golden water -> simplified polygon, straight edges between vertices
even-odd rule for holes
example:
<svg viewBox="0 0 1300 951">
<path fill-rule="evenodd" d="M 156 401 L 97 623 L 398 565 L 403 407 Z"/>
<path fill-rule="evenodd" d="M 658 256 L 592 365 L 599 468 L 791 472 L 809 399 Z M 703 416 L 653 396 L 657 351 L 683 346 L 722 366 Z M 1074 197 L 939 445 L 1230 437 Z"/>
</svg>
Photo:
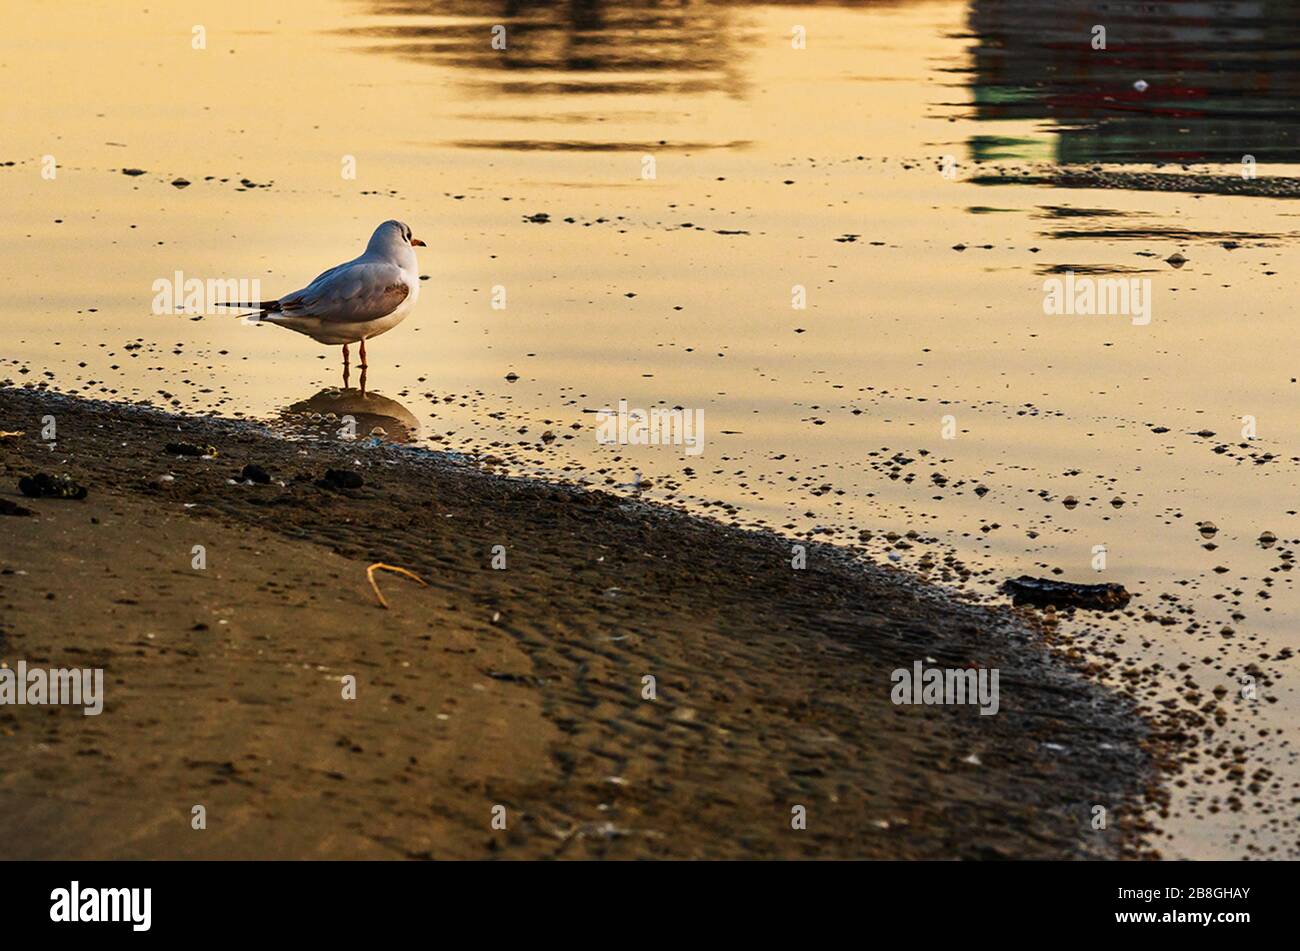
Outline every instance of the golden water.
<svg viewBox="0 0 1300 951">
<path fill-rule="evenodd" d="M 951 2 L 800 7 L 730 4 L 588 3 L 507 16 L 502 4 L 293 0 L 276 3 L 10 5 L 0 42 L 5 134 L 0 148 L 5 286 L 0 380 L 185 411 L 271 419 L 339 381 L 339 352 L 282 330 L 211 314 L 198 321 L 151 312 L 156 279 L 256 278 L 270 297 L 359 252 L 376 223 L 397 216 L 423 237 L 421 301 L 413 318 L 369 344 L 368 384 L 416 418 L 421 445 L 501 458 L 509 470 L 570 478 L 852 545 L 912 566 L 952 550 L 977 573 L 966 588 L 987 597 L 1003 577 L 1023 573 L 1128 585 L 1135 613 L 1175 617 L 1178 623 L 1090 620 L 1127 654 L 1174 669 L 1185 659 L 1205 691 L 1228 687 L 1226 735 L 1277 775 L 1238 812 L 1206 808 L 1233 787 L 1216 774 L 1177 792 L 1161 845 L 1167 855 L 1226 856 L 1293 852 L 1297 762 L 1288 742 L 1300 705 L 1282 649 L 1300 647 L 1295 589 L 1278 553 L 1296 548 L 1300 386 L 1292 322 L 1300 203 L 1264 198 L 974 183 L 977 158 L 1018 167 L 1063 160 L 1131 170 L 1186 156 L 1200 170 L 1237 176 L 1245 153 L 1257 156 L 1260 176 L 1294 175 L 1295 70 L 1250 44 L 1296 33 L 1261 6 L 1258 22 L 1121 24 L 1145 36 L 1167 29 L 1193 49 L 1213 34 L 1258 73 L 1137 76 L 1088 50 L 1088 15 L 1041 4 L 1067 48 L 1018 37 L 1007 3 Z M 1064 268 L 1151 280 L 1152 321 L 1043 314 L 1043 279 Z M 706 448 L 599 446 L 593 410 L 627 403 L 704 410 Z M 1257 704 L 1236 698 L 1243 664 L 1280 673 Z M 900 550 L 883 533 L 912 530 L 923 538 Z M 908 464 L 891 480 L 886 460 L 901 451 Z M 507 50 L 491 48 L 496 24 L 506 25 Z M 1195 524 L 1219 526 L 1210 552 Z M 1098 80 L 1114 88 L 1110 99 L 1085 95 Z M 1106 570 L 1093 571 L 1095 546 L 1106 546 Z M 1245 416 L 1256 419 L 1257 439 L 1242 439 Z"/>
</svg>

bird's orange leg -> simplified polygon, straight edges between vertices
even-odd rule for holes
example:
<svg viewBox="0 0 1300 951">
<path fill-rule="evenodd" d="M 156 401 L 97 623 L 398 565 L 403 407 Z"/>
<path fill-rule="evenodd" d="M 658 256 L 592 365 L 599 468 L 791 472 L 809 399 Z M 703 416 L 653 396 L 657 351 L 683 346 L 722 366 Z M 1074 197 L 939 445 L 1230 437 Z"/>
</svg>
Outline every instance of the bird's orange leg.
<svg viewBox="0 0 1300 951">
<path fill-rule="evenodd" d="M 360 342 L 360 362 L 359 366 L 363 370 L 367 369 L 367 362 L 365 346 L 365 340 L 363 337 Z"/>
<path fill-rule="evenodd" d="M 348 344 L 342 345 L 343 365 L 343 379 L 344 389 L 347 389 L 349 385 L 349 357 Z"/>
</svg>

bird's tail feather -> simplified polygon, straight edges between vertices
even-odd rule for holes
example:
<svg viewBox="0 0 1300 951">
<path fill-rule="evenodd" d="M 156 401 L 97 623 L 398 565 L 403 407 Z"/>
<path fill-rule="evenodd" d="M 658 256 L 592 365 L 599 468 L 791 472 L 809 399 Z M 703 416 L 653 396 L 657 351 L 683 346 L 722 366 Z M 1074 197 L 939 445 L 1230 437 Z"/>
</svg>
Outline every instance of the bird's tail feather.
<svg viewBox="0 0 1300 951">
<path fill-rule="evenodd" d="M 277 299 L 272 301 L 254 302 L 213 302 L 218 306 L 244 309 L 248 308 L 252 308 L 262 313 L 267 313 L 278 312 L 280 309 L 280 303 Z"/>
</svg>

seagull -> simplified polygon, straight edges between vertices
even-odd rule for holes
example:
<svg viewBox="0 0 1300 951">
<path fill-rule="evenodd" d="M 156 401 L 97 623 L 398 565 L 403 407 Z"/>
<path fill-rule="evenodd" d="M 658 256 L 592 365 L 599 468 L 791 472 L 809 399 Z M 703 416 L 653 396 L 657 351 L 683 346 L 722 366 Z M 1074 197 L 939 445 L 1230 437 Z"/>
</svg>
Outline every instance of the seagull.
<svg viewBox="0 0 1300 951">
<path fill-rule="evenodd" d="M 361 256 L 320 273 L 308 286 L 271 301 L 226 302 L 222 305 L 258 311 L 245 316 L 302 333 L 325 345 L 342 345 L 345 387 L 349 363 L 348 344 L 360 342 L 360 370 L 367 369 L 365 341 L 395 327 L 412 311 L 418 297 L 419 283 L 415 247 L 426 247 L 425 242 L 413 237 L 411 228 L 399 220 L 388 220 L 377 226 Z"/>
</svg>

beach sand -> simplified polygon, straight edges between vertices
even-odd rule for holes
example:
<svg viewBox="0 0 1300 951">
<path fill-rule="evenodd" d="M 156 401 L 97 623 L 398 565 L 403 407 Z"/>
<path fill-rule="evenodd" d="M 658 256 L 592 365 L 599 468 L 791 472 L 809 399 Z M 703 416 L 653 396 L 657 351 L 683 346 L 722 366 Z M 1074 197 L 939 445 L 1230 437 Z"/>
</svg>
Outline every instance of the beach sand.
<svg viewBox="0 0 1300 951">
<path fill-rule="evenodd" d="M 807 569 L 791 568 L 792 540 L 731 527 L 606 492 L 501 477 L 465 458 L 363 441 L 282 439 L 246 423 L 78 400 L 32 389 L 0 389 L 0 429 L 26 433 L 0 439 L 0 497 L 33 510 L 33 516 L 0 516 L 0 660 L 45 666 L 105 668 L 103 715 L 57 706 L 0 707 L 0 856 L 7 858 L 1069 858 L 1145 856 L 1143 811 L 1158 799 L 1159 745 L 1130 698 L 1092 683 L 1047 643 L 1031 612 L 973 604 L 829 546 L 807 543 Z M 1000 711 L 983 717 L 974 706 L 893 705 L 890 673 L 914 664 L 1000 669 Z M 90 490 L 86 501 L 22 498 L 17 480 L 33 472 L 67 473 Z M 416 571 L 429 586 L 381 571 L 385 611 L 366 582 L 366 566 L 375 560 Z M 362 488 L 330 489 L 315 482 L 328 468 L 359 472 Z M 215 458 L 172 456 L 164 447 L 181 442 L 216 448 Z M 272 484 L 231 483 L 247 463 L 265 468 Z M 53 445 L 40 438 L 45 415 L 58 424 Z M 1107 808 L 1107 828 L 1093 829 L 1094 805 Z M 341 677 L 356 677 L 356 699 L 344 699 Z M 193 806 L 204 806 L 207 828 L 192 829 Z M 492 568 L 494 545 L 505 546 L 506 569 Z M 806 808 L 806 829 L 791 828 L 794 807 Z M 643 699 L 644 676 L 655 677 L 656 699 Z M 504 806 L 505 830 L 492 828 L 494 806 Z M 193 568 L 194 546 L 203 545 L 207 567 Z"/>
</svg>

